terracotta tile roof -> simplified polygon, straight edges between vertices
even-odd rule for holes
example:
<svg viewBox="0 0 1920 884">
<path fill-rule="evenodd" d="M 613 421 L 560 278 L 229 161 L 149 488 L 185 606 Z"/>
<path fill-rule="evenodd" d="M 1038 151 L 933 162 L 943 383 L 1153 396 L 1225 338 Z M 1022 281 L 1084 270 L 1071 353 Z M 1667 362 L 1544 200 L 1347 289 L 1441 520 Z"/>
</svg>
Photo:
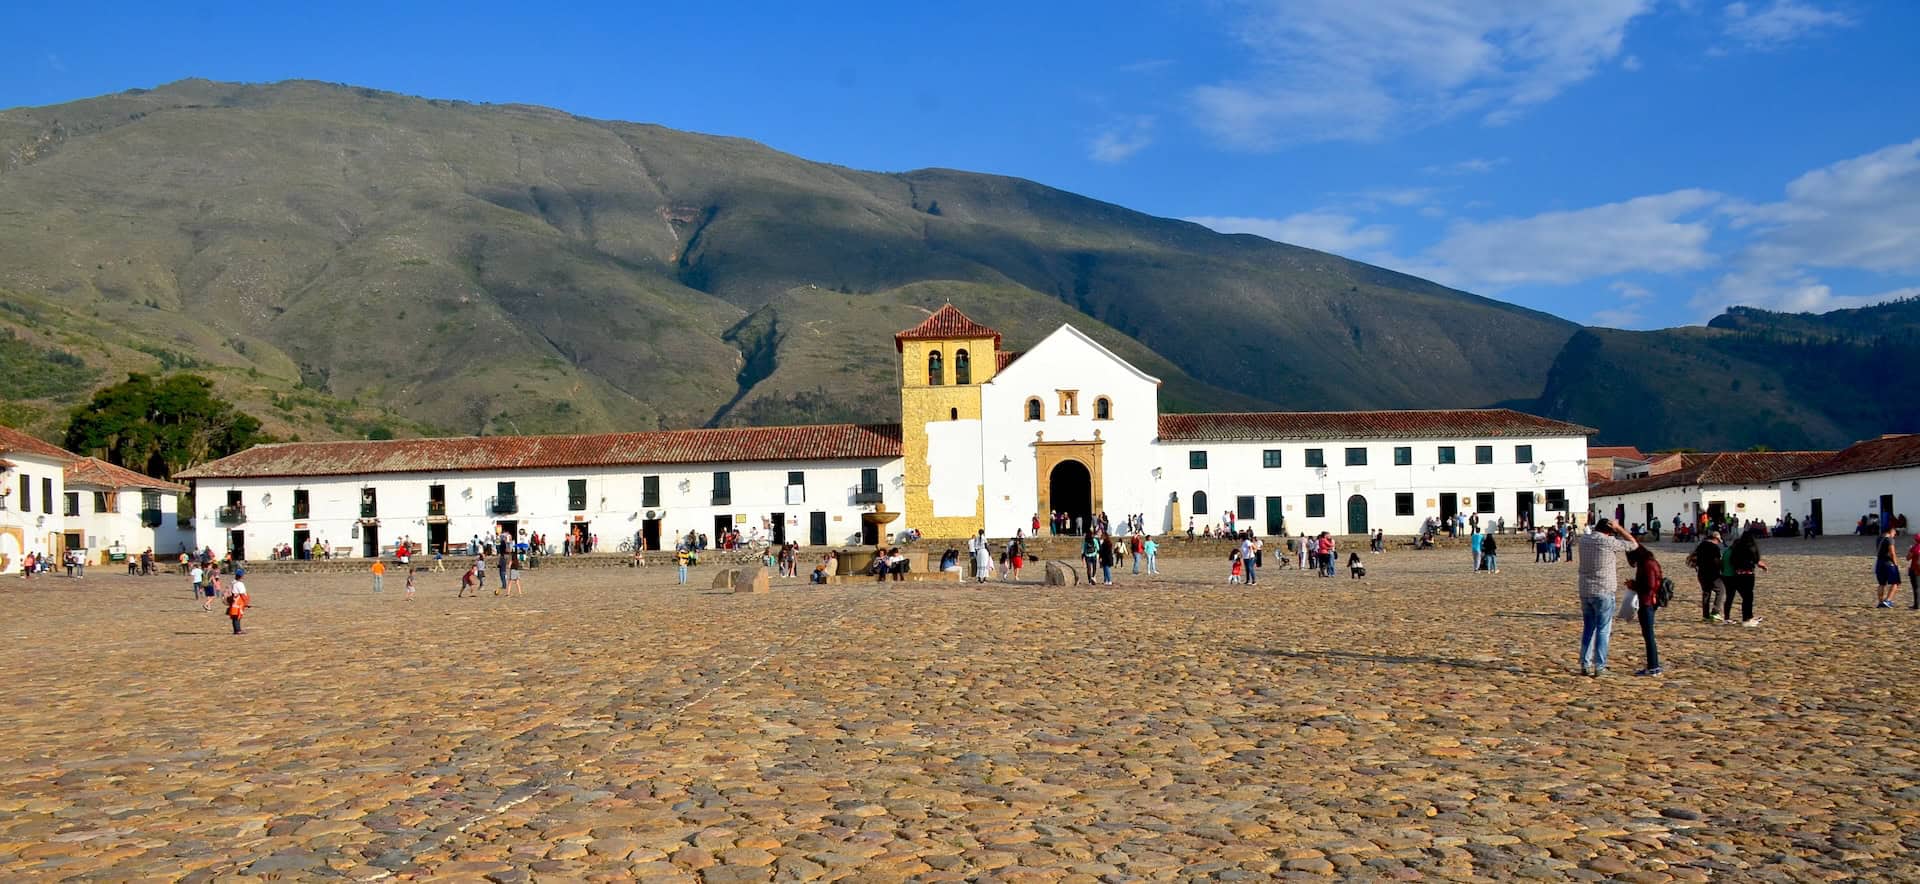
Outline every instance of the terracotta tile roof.
<svg viewBox="0 0 1920 884">
<path fill-rule="evenodd" d="M 1880 438 L 1856 443 L 1826 459 L 1785 478 L 1807 478 L 1848 473 L 1867 472 L 1920 466 L 1920 434 L 1886 435 Z"/>
<path fill-rule="evenodd" d="M 136 488 L 184 493 L 189 489 L 183 485 L 158 479 L 91 457 L 83 457 L 66 465 L 64 472 L 64 483 L 69 486 L 80 484 L 114 488 Z"/>
<path fill-rule="evenodd" d="M 1597 432 L 1590 428 L 1505 409 L 1464 409 L 1338 412 L 1288 412 L 1161 415 L 1158 430 L 1163 441 L 1249 441 L 1295 439 L 1351 439 L 1384 438 L 1401 439 L 1584 436 Z"/>
<path fill-rule="evenodd" d="M 8 427 L 0 426 L 0 453 L 15 452 L 66 461 L 75 459 L 79 456 L 30 435 Z"/>
<path fill-rule="evenodd" d="M 205 479 L 216 478 L 349 475 L 408 472 L 433 472 L 797 460 L 883 459 L 902 456 L 900 425 L 832 424 L 789 427 L 754 427 L 578 435 L 477 437 L 265 444 L 182 472 L 177 478 Z"/>
<path fill-rule="evenodd" d="M 941 340 L 961 338 L 992 338 L 997 349 L 1002 338 L 999 333 L 974 321 L 949 303 L 944 305 L 915 327 L 896 333 L 896 350 L 903 349 L 902 342 L 906 340 Z"/>
<path fill-rule="evenodd" d="M 1589 447 L 1588 452 L 1589 459 L 1608 457 L 1629 459 L 1637 461 L 1647 461 L 1649 457 L 1634 446 L 1599 446 L 1597 447 Z"/>
<path fill-rule="evenodd" d="M 1590 488 L 1589 498 L 1617 496 L 1675 487 L 1701 485 L 1710 486 L 1767 484 L 1778 481 L 1832 457 L 1834 453 L 1827 451 L 1791 451 L 1787 452 L 1741 452 L 1686 454 L 1679 456 L 1680 468 L 1646 477 L 1601 483 Z"/>
<path fill-rule="evenodd" d="M 1023 351 L 1010 351 L 998 350 L 996 353 L 997 362 L 996 367 L 996 372 L 1003 371 L 1021 355 Z"/>
</svg>

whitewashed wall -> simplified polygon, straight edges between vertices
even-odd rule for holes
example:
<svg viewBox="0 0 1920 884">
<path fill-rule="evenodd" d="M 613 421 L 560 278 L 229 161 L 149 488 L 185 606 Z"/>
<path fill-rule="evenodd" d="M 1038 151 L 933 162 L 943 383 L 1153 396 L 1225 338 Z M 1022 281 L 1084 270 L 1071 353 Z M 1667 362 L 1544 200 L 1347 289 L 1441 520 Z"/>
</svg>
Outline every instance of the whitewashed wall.
<svg viewBox="0 0 1920 884">
<path fill-rule="evenodd" d="M 1773 484 L 1745 485 L 1678 486 L 1623 495 L 1613 495 L 1593 498 L 1593 508 L 1599 517 L 1615 518 L 1617 505 L 1624 505 L 1626 525 L 1647 525 L 1646 504 L 1651 503 L 1662 525 L 1663 535 L 1672 531 L 1674 517 L 1677 512 L 1688 522 L 1696 521 L 1701 512 L 1709 512 L 1713 503 L 1724 503 L 1726 512 L 1746 521 L 1758 519 L 1770 525 L 1789 510 L 1799 516 L 1804 511 L 1784 509 L 1781 490 Z"/>
<path fill-rule="evenodd" d="M 1863 514 L 1879 517 L 1879 497 L 1886 494 L 1893 494 L 1893 513 L 1908 515 L 1910 521 L 1920 519 L 1920 467 L 1844 474 L 1797 480 L 1781 483 L 1782 506 L 1802 519 L 1812 511 L 1812 500 L 1821 499 L 1825 524 L 1822 529 L 1828 534 L 1847 534 Z"/>
<path fill-rule="evenodd" d="M 1266 532 L 1266 497 L 1280 496 L 1288 534 L 1349 533 L 1347 500 L 1358 493 L 1368 502 L 1368 527 L 1399 535 L 1416 533 L 1426 518 L 1440 516 L 1440 495 L 1450 492 L 1460 495 L 1462 511 L 1472 513 L 1477 492 L 1494 492 L 1493 512 L 1480 514 L 1482 524 L 1503 516 L 1510 527 L 1517 522 L 1517 492 L 1536 492 L 1535 523 L 1548 524 L 1556 514 L 1546 509 L 1545 492 L 1550 489 L 1564 490 L 1569 513 L 1584 513 L 1587 508 L 1584 437 L 1547 437 L 1543 438 L 1161 443 L 1157 448 L 1163 479 L 1151 483 L 1163 502 L 1168 491 L 1180 493 L 1181 524 L 1161 524 L 1161 530 L 1183 534 L 1190 517 L 1197 531 L 1209 525 L 1219 527 L 1239 496 L 1255 497 L 1254 530 Z M 1414 513 L 1409 516 L 1395 515 L 1395 494 L 1413 493 Z M 1347 447 L 1367 448 L 1366 466 L 1347 466 L 1345 458 Z M 1309 494 L 1325 495 L 1325 513 L 1319 518 L 1307 516 Z M 1493 464 L 1473 463 L 1477 445 L 1493 445 Z M 1282 452 L 1280 468 L 1264 468 L 1263 452 L 1274 448 Z M 1394 466 L 1394 448 L 1411 446 L 1412 464 Z M 1208 510 L 1203 516 L 1193 513 L 1194 491 L 1206 491 Z M 1307 467 L 1307 449 L 1322 449 L 1326 468 Z M 1189 452 L 1207 451 L 1207 469 L 1191 470 Z M 1438 447 L 1455 447 L 1456 464 L 1438 464 Z M 1532 457 L 1528 463 L 1517 463 L 1515 445 L 1532 445 Z"/>
<path fill-rule="evenodd" d="M 1091 442 L 1097 429 L 1103 443 L 1100 497 L 1108 514 L 1116 521 L 1133 512 L 1153 513 L 1154 497 L 1151 472 L 1155 459 L 1152 444 L 1158 432 L 1158 380 L 1140 372 L 1070 326 L 1062 326 L 981 387 L 984 432 L 981 452 L 989 536 L 1010 537 L 1017 530 L 1029 529 L 1038 510 L 1035 433 L 1042 433 L 1046 442 Z M 1077 390 L 1078 415 L 1059 415 L 1060 390 Z M 1030 396 L 1040 399 L 1044 420 L 1026 421 L 1026 402 Z M 1105 396 L 1112 404 L 1111 420 L 1095 420 L 1096 401 Z"/>
<path fill-rule="evenodd" d="M 0 526 L 14 531 L 0 531 L 0 560 L 7 562 L 9 570 L 17 570 L 19 559 L 26 553 L 51 553 L 59 551 L 61 534 L 65 527 L 62 505 L 65 491 L 63 462 L 16 450 L 4 456 L 15 465 L 0 474 L 0 488 L 10 492 L 0 499 Z M 31 481 L 31 507 L 23 509 L 20 485 L 23 476 Z M 52 479 L 51 496 L 45 494 L 42 479 Z"/>
<path fill-rule="evenodd" d="M 195 536 L 192 528 L 182 528 L 179 523 L 178 496 L 171 492 L 160 492 L 156 502 L 161 515 L 159 527 L 148 527 L 141 522 L 143 492 L 138 489 L 118 489 L 111 501 L 112 508 L 104 512 L 95 510 L 95 492 L 107 490 L 87 485 L 74 485 L 69 492 L 77 493 L 80 516 L 66 518 L 66 531 L 82 531 L 89 554 L 97 561 L 98 554 L 118 547 L 129 555 L 136 555 L 151 548 L 161 558 L 175 557 L 183 548 L 195 549 Z"/>
<path fill-rule="evenodd" d="M 557 543 L 575 521 L 584 521 L 606 552 L 637 533 L 649 508 L 662 520 L 662 544 L 667 547 L 690 530 L 713 536 L 716 516 L 743 517 L 743 530 L 758 528 L 775 513 L 783 514 L 788 540 L 808 544 L 810 512 L 826 512 L 829 545 L 856 543 L 861 533 L 860 513 L 871 508 L 851 502 L 863 468 L 875 468 L 888 502 L 899 500 L 903 478 L 899 458 L 576 469 L 387 474 L 365 477 L 202 479 L 196 481 L 196 524 L 200 541 L 220 553 L 228 547 L 228 530 L 243 530 L 247 557 L 264 559 L 276 545 L 293 542 L 296 520 L 291 516 L 295 489 L 309 491 L 309 517 L 298 522 L 331 548 L 351 547 L 352 556 L 363 552 L 355 533 L 363 486 L 376 489 L 380 545 L 388 549 L 405 537 L 419 545 L 428 541 L 427 507 L 430 485 L 445 485 L 449 542 L 459 545 L 509 519 L 521 530 L 548 535 Z M 221 525 L 216 517 L 230 490 L 239 490 L 247 519 L 242 525 Z M 514 481 L 517 513 L 495 516 L 488 508 L 500 481 Z M 731 504 L 712 504 L 714 472 L 731 473 Z M 586 510 L 568 509 L 569 479 L 586 479 Z M 789 502 L 787 480 L 789 471 L 805 472 L 805 502 Z M 660 476 L 659 506 L 642 506 L 644 476 Z"/>
</svg>

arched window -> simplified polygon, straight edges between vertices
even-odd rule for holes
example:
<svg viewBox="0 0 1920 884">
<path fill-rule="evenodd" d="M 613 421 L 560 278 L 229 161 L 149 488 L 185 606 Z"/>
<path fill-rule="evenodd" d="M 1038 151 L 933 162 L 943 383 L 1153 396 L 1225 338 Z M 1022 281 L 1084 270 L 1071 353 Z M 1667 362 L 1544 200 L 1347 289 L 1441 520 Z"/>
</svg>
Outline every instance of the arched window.
<svg viewBox="0 0 1920 884">
<path fill-rule="evenodd" d="M 1095 403 L 1095 411 L 1094 418 L 1097 420 L 1110 420 L 1112 416 L 1111 413 L 1111 403 L 1109 399 L 1105 397 L 1098 397 Z"/>
<path fill-rule="evenodd" d="M 1032 397 L 1027 400 L 1025 408 L 1025 419 L 1028 421 L 1039 421 L 1043 420 L 1043 407 L 1040 399 L 1036 397 Z"/>
<path fill-rule="evenodd" d="M 1207 494 L 1203 491 L 1195 491 L 1192 497 L 1192 509 L 1194 515 L 1203 515 L 1207 514 Z"/>
<path fill-rule="evenodd" d="M 930 353 L 928 357 L 928 385 L 936 386 L 944 384 L 942 357 L 941 353 L 937 350 Z"/>
<path fill-rule="evenodd" d="M 955 370 L 955 383 L 959 385 L 967 385 L 971 383 L 970 376 L 970 358 L 967 349 L 960 349 L 956 351 L 954 364 Z"/>
</svg>

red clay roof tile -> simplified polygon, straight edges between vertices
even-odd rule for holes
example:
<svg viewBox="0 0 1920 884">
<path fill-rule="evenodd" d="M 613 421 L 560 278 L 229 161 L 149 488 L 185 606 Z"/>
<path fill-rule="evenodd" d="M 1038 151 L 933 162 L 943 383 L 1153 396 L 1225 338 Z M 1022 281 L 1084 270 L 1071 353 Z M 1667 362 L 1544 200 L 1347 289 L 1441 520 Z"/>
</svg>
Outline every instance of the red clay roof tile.
<svg viewBox="0 0 1920 884">
<path fill-rule="evenodd" d="M 902 342 L 906 340 L 938 340 L 991 337 L 997 350 L 1001 340 L 1001 334 L 974 321 L 949 303 L 944 305 L 915 327 L 896 333 L 896 350 L 903 349 Z"/>
<path fill-rule="evenodd" d="M 1819 463 L 1812 464 L 1786 478 L 1808 478 L 1847 473 L 1866 472 L 1920 466 L 1920 434 L 1900 434 L 1855 443 Z"/>
<path fill-rule="evenodd" d="M 168 491 L 183 493 L 189 489 L 183 485 L 158 479 L 91 457 L 84 457 L 65 465 L 64 480 L 67 485 L 83 484 L 114 488 L 135 488 Z"/>
<path fill-rule="evenodd" d="M 79 456 L 25 433 L 11 428 L 0 426 L 0 453 L 15 452 L 66 461 L 74 460 Z"/>
<path fill-rule="evenodd" d="M 788 427 L 754 427 L 553 436 L 508 436 L 265 444 L 182 472 L 178 477 L 194 479 L 256 477 L 354 475 L 376 473 L 457 471 L 801 460 L 882 459 L 902 456 L 900 425 L 832 424 Z"/>
<path fill-rule="evenodd" d="M 1591 487 L 1590 497 L 1615 496 L 1690 485 L 1752 485 L 1773 483 L 1832 457 L 1833 451 L 1790 451 L 1786 452 L 1736 452 L 1687 454 L 1680 456 L 1681 468 L 1645 477 L 1601 483 Z"/>
</svg>

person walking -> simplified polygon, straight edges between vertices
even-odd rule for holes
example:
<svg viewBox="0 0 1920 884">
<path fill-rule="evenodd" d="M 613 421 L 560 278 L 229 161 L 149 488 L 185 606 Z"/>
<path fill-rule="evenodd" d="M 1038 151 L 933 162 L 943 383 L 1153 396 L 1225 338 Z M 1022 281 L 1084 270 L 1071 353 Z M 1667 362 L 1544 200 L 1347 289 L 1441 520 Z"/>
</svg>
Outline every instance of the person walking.
<svg viewBox="0 0 1920 884">
<path fill-rule="evenodd" d="M 1897 561 L 1895 534 L 1895 527 L 1890 523 L 1883 527 L 1880 537 L 1877 541 L 1874 568 L 1878 586 L 1876 608 L 1889 609 L 1894 608 L 1893 597 L 1900 587 L 1901 577 Z"/>
<path fill-rule="evenodd" d="M 193 597 L 197 600 L 203 600 L 203 610 L 210 611 L 212 602 L 212 592 L 204 592 L 205 586 L 205 571 L 196 564 L 190 570 Z"/>
<path fill-rule="evenodd" d="M 477 585 L 476 598 L 479 590 L 484 590 L 486 572 L 487 568 L 484 553 L 476 555 L 470 572 L 475 579 Z"/>
<path fill-rule="evenodd" d="M 1118 542 L 1109 537 L 1101 540 L 1098 550 L 1098 556 L 1103 585 L 1112 586 L 1112 569 L 1118 549 Z"/>
<path fill-rule="evenodd" d="M 1254 543 L 1250 536 L 1242 539 L 1239 549 L 1241 561 L 1243 565 L 1244 583 L 1248 585 L 1257 585 L 1256 561 L 1254 555 Z"/>
<path fill-rule="evenodd" d="M 684 544 L 677 544 L 675 554 L 675 559 L 677 567 L 677 584 L 684 585 L 688 580 L 688 570 L 691 553 Z"/>
<path fill-rule="evenodd" d="M 376 558 L 371 565 L 370 569 L 372 576 L 372 592 L 378 594 L 383 592 L 383 579 L 385 571 L 385 567 L 382 561 Z"/>
<path fill-rule="evenodd" d="M 1318 554 L 1322 578 L 1332 578 L 1336 576 L 1337 566 L 1337 543 L 1329 532 L 1322 532 L 1320 536 Z"/>
<path fill-rule="evenodd" d="M 416 587 L 415 582 L 415 573 L 413 569 L 409 568 L 407 572 L 404 588 L 404 600 L 409 601 L 414 599 Z"/>
<path fill-rule="evenodd" d="M 248 607 L 250 607 L 250 596 L 244 582 L 244 570 L 235 570 L 231 583 L 231 594 L 228 599 L 227 610 L 232 626 L 232 634 L 243 634 L 242 620 Z"/>
<path fill-rule="evenodd" d="M 1577 575 L 1577 589 L 1581 607 L 1583 624 L 1580 648 L 1580 671 L 1582 675 L 1597 678 L 1605 673 L 1612 628 L 1618 602 L 1618 580 L 1616 554 L 1639 548 L 1639 541 L 1608 519 L 1601 519 L 1594 524 L 1591 531 L 1579 537 L 1580 559 Z"/>
<path fill-rule="evenodd" d="M 1483 566 L 1482 557 L 1484 538 L 1476 526 L 1470 536 L 1470 550 L 1472 566 L 1472 570 L 1476 572 L 1481 571 Z"/>
<path fill-rule="evenodd" d="M 1141 574 L 1142 568 L 1141 560 L 1144 549 L 1144 541 L 1140 534 L 1135 533 L 1128 536 L 1129 552 L 1129 558 L 1131 559 L 1132 573 L 1136 575 Z"/>
<path fill-rule="evenodd" d="M 1655 635 L 1655 613 L 1660 604 L 1659 592 L 1665 575 L 1651 549 L 1641 546 L 1627 552 L 1627 561 L 1636 569 L 1630 585 L 1638 601 L 1637 615 L 1645 645 L 1646 663 L 1635 675 L 1645 677 L 1662 675 L 1664 671 L 1660 661 Z"/>
<path fill-rule="evenodd" d="M 1724 565 L 1721 535 L 1716 530 L 1702 540 L 1688 556 L 1686 562 L 1695 572 L 1701 591 L 1703 622 L 1718 622 L 1722 619 L 1719 611 L 1721 594 L 1723 590 L 1722 571 Z"/>
<path fill-rule="evenodd" d="M 521 555 L 516 552 L 506 559 L 505 572 L 503 576 L 506 590 L 505 595 L 509 597 L 524 597 L 524 592 L 521 580 Z"/>
<path fill-rule="evenodd" d="M 1757 627 L 1761 622 L 1753 615 L 1756 570 L 1768 570 L 1753 534 L 1747 532 L 1734 542 L 1727 554 L 1727 562 L 1732 574 L 1726 578 L 1727 593 L 1723 603 L 1723 620 L 1730 620 L 1735 594 L 1739 596 L 1742 610 L 1741 625 L 1745 627 Z"/>
<path fill-rule="evenodd" d="M 1484 571 L 1498 574 L 1497 561 L 1497 542 L 1495 534 L 1488 534 L 1483 537 L 1481 545 L 1481 553 Z"/>
<path fill-rule="evenodd" d="M 992 551 L 984 533 L 984 529 L 980 529 L 975 537 L 970 543 L 977 582 L 984 583 L 990 579 L 993 563 Z M 1092 578 L 1091 570 L 1089 572 L 1089 583 Z"/>
<path fill-rule="evenodd" d="M 1143 554 L 1145 558 L 1146 570 L 1147 575 L 1158 575 L 1157 564 L 1157 555 L 1158 545 L 1153 536 L 1149 535 L 1143 539 Z M 1920 605 L 1920 577 L 1916 577 L 1916 602 Z M 1916 550 L 1920 550 L 1920 542 L 1916 542 Z"/>
<path fill-rule="evenodd" d="M 1016 581 L 1020 579 L 1026 553 L 1024 537 L 1018 536 L 1008 543 L 1006 553 L 1008 560 L 1008 567 L 1007 580 Z"/>
<path fill-rule="evenodd" d="M 1084 535 L 1081 552 L 1088 585 L 1094 584 L 1099 552 L 1097 537 L 1090 531 Z"/>
</svg>

